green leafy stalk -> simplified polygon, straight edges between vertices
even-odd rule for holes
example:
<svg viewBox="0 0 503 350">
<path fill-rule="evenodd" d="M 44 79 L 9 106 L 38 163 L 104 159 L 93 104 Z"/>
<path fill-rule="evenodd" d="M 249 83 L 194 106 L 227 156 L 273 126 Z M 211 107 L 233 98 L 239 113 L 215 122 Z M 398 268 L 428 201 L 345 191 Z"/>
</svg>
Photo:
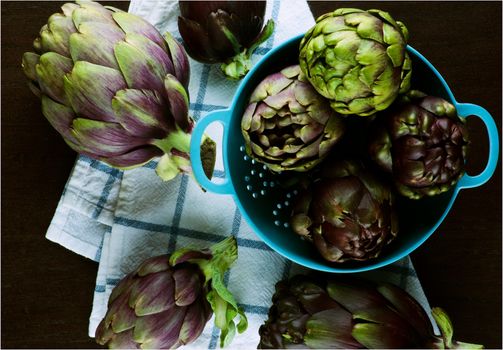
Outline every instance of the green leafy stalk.
<svg viewBox="0 0 503 350">
<path fill-rule="evenodd" d="M 159 162 L 156 168 L 156 173 L 162 180 L 167 181 L 176 177 L 181 170 L 186 173 L 192 173 L 191 164 L 189 157 L 191 135 L 178 128 L 177 130 L 171 133 L 164 139 L 157 139 L 153 141 L 153 145 L 159 147 L 164 153 Z M 206 176 L 211 179 L 216 159 L 216 144 L 209 136 L 204 135 L 201 145 L 201 160 Z M 185 155 L 178 155 L 173 152 L 173 149 Z"/>
<path fill-rule="evenodd" d="M 235 299 L 224 283 L 223 278 L 225 273 L 237 258 L 238 254 L 237 243 L 235 237 L 231 236 L 209 248 L 213 257 L 209 260 L 201 259 L 190 259 L 189 261 L 198 265 L 203 272 L 207 284 L 211 283 L 211 290 L 207 295 L 207 299 L 211 306 L 215 315 L 215 324 L 221 331 L 220 342 L 220 346 L 224 347 L 230 344 L 237 331 L 238 333 L 242 333 L 247 329 L 248 323 L 245 313 L 237 304 Z M 172 254 L 170 260 L 170 264 L 175 264 L 178 258 L 191 251 L 190 249 L 182 249 Z M 239 315 L 239 321 L 236 326 L 234 320 Z"/>
<path fill-rule="evenodd" d="M 231 236 L 221 242 L 216 244 L 210 248 L 213 254 L 213 259 L 209 261 L 208 268 L 205 272 L 206 277 L 211 276 L 212 291 L 207 295 L 207 299 L 211 304 L 215 314 L 216 325 L 221 329 L 220 346 L 225 347 L 231 342 L 236 332 L 236 328 L 239 333 L 243 333 L 247 328 L 248 322 L 243 310 L 239 308 L 236 301 L 233 296 L 224 284 L 223 279 L 225 273 L 237 258 L 237 243 L 235 237 Z M 234 319 L 238 314 L 240 319 L 237 325 L 234 323 Z"/>
<path fill-rule="evenodd" d="M 240 46 L 238 41 L 232 33 L 225 26 L 222 29 L 224 33 L 233 46 L 234 50 L 238 53 L 234 57 L 227 62 L 221 65 L 221 69 L 226 76 L 227 77 L 234 80 L 238 80 L 245 76 L 251 68 L 251 57 L 256 48 L 270 37 L 274 30 L 274 21 L 270 18 L 261 32 L 250 47 L 240 52 Z"/>
<path fill-rule="evenodd" d="M 187 154 L 190 150 L 190 141 L 191 135 L 187 133 L 179 128 L 177 130 L 170 133 L 166 138 L 162 139 L 155 139 L 153 142 L 154 145 L 160 148 L 163 152 L 167 154 L 171 153 L 172 149 L 176 149 Z"/>
<path fill-rule="evenodd" d="M 432 315 L 436 323 L 439 328 L 441 333 L 441 337 L 438 337 L 438 341 L 433 345 L 439 349 L 482 349 L 485 347 L 483 345 L 460 342 L 453 340 L 453 326 L 451 321 L 449 317 L 444 310 L 439 307 L 433 307 L 432 310 Z"/>
</svg>

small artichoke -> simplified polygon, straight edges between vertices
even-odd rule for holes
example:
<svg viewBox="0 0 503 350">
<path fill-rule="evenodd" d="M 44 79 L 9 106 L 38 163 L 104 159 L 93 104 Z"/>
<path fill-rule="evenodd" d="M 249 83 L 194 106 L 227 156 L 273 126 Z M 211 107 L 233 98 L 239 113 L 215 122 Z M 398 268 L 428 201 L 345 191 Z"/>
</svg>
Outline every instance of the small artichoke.
<svg viewBox="0 0 503 350">
<path fill-rule="evenodd" d="M 352 260 L 363 261 L 377 257 L 383 248 L 396 237 L 398 230 L 398 221 L 394 206 L 394 197 L 389 187 L 378 179 L 357 161 L 346 160 L 332 162 L 326 161 L 314 182 L 297 196 L 294 203 L 291 221 L 293 231 L 312 242 L 325 260 L 339 263 Z"/>
<path fill-rule="evenodd" d="M 464 173 L 464 167 L 468 145 L 468 134 L 463 119 L 458 117 L 455 107 L 447 101 L 441 98 L 427 95 L 417 90 L 412 90 L 390 109 L 384 112 L 376 121 L 369 147 L 369 152 L 374 161 L 384 170 L 392 175 L 399 193 L 413 199 L 440 194 L 448 190 L 457 183 Z"/>
<path fill-rule="evenodd" d="M 410 88 L 411 62 L 406 50 L 408 31 L 404 24 L 393 19 L 389 13 L 379 10 L 364 11 L 359 9 L 341 8 L 318 18 L 314 27 L 307 32 L 301 42 L 299 58 L 301 69 L 317 91 L 331 101 L 332 108 L 341 114 L 354 114 L 362 116 L 369 116 L 390 106 L 399 93 L 405 92 Z"/>
<path fill-rule="evenodd" d="M 113 290 L 108 301 L 108 311 L 96 330 L 96 341 L 111 348 L 123 348 L 170 349 L 191 343 L 200 336 L 207 322 L 215 311 L 215 325 L 221 329 L 221 346 L 227 346 L 231 341 L 237 329 L 240 334 L 247 329 L 247 318 L 223 283 L 224 273 L 237 258 L 237 244 L 235 238 L 231 236 L 207 249 L 199 250 L 181 249 L 170 255 L 157 256 L 146 260 L 134 271 L 125 276 Z M 236 327 L 233 320 L 239 314 L 240 320 Z"/>
<path fill-rule="evenodd" d="M 79 1 L 75 3 L 67 3 L 62 6 L 62 13 L 56 13 L 49 17 L 48 23 L 41 28 L 39 37 L 34 41 L 35 52 L 26 52 L 22 59 L 22 66 L 32 91 L 41 98 L 43 114 L 71 148 L 77 152 L 105 162 L 114 167 L 127 169 L 139 166 L 156 157 L 162 156 L 156 172 L 165 180 L 173 179 L 180 171 L 191 172 L 189 156 L 190 135 L 194 122 L 188 115 L 189 99 L 187 90 L 190 72 L 188 58 L 182 46 L 168 34 L 164 37 L 150 24 L 139 17 L 112 7 L 104 7 L 98 3 L 90 1 Z M 212 140 L 206 138 L 202 146 L 203 159 L 210 160 L 205 165 L 206 173 L 210 178 L 213 170 L 215 148 Z"/>
<path fill-rule="evenodd" d="M 280 349 L 300 348 L 323 349 L 340 348 L 344 349 L 363 348 L 375 349 L 398 348 L 404 349 L 417 348 L 447 349 L 462 348 L 481 349 L 481 345 L 453 341 L 453 326 L 446 313 L 441 308 L 432 308 L 432 315 L 441 332 L 441 336 L 435 335 L 429 319 L 421 305 L 402 289 L 390 283 L 373 283 L 361 280 L 336 278 L 314 278 L 298 275 L 288 280 L 277 283 L 267 321 L 259 328 L 260 340 L 258 348 L 263 349 L 275 348 Z"/>
<path fill-rule="evenodd" d="M 332 147 L 338 142 L 345 130 L 342 117 L 331 109 L 327 100 L 317 93 L 305 79 L 298 65 L 294 65 L 266 77 L 255 89 L 250 97 L 249 104 L 243 115 L 241 126 L 247 152 L 252 157 L 268 166 L 272 171 L 279 172 L 285 170 L 306 171 L 312 168 L 327 156 Z"/>
<path fill-rule="evenodd" d="M 267 1 L 179 1 L 181 15 L 178 19 L 178 27 L 188 53 L 195 60 L 205 63 L 221 63 L 221 70 L 229 79 L 239 79 L 246 75 L 251 67 L 251 55 L 258 46 L 270 37 L 274 29 L 274 23 L 271 19 L 263 26 Z"/>
</svg>

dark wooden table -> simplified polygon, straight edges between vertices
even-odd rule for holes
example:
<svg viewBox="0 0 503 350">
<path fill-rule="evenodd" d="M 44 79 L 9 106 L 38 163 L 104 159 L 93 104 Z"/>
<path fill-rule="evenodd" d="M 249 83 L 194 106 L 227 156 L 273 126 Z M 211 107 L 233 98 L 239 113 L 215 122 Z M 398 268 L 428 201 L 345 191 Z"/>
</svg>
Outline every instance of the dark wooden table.
<svg viewBox="0 0 503 350">
<path fill-rule="evenodd" d="M 39 100 L 27 89 L 20 65 L 22 53 L 31 49 L 31 43 L 49 15 L 59 10 L 60 2 L 2 2 L 2 188 L 2 261 L 2 348 L 94 348 L 96 344 L 86 335 L 97 268 L 97 264 L 46 240 L 44 236 L 76 156 L 41 115 Z M 462 191 L 445 221 L 434 235 L 412 255 L 419 276 L 431 304 L 444 307 L 453 319 L 456 339 L 501 348 L 501 164 L 491 180 L 480 188 Z M 379 7 L 392 13 L 394 17 L 406 23 L 411 34 L 409 43 L 424 54 L 445 77 L 459 101 L 480 104 L 491 112 L 501 130 L 502 93 L 501 88 L 501 2 L 381 2 L 377 4 L 354 2 L 350 6 L 364 8 Z M 485 165 L 487 150 L 486 133 L 481 123 L 474 118 L 468 122 L 474 143 L 468 166 L 470 175 L 479 172 Z M 315 16 L 349 4 L 341 2 L 315 2 L 311 4 Z M 126 9 L 129 3 L 120 1 L 113 6 Z"/>
</svg>

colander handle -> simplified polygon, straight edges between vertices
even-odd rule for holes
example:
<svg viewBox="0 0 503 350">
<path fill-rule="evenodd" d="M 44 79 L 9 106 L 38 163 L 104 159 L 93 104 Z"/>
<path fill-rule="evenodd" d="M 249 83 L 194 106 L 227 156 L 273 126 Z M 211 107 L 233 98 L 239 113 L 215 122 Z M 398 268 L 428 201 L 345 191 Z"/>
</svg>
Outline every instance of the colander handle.
<svg viewBox="0 0 503 350">
<path fill-rule="evenodd" d="M 221 194 L 233 194 L 233 188 L 228 176 L 225 177 L 223 183 L 215 183 L 208 179 L 204 172 L 201 160 L 201 152 L 200 147 L 204 132 L 209 125 L 214 122 L 220 122 L 223 127 L 223 139 L 226 140 L 229 127 L 229 122 L 231 114 L 230 110 L 219 110 L 211 113 L 198 121 L 193 129 L 190 146 L 190 155 L 192 168 L 195 179 L 203 188 L 210 192 Z"/>
<path fill-rule="evenodd" d="M 481 119 L 485 125 L 487 130 L 489 142 L 489 150 L 488 161 L 484 170 L 480 174 L 473 176 L 466 174 L 460 179 L 459 188 L 471 188 L 480 186 L 490 179 L 494 172 L 499 158 L 499 141 L 498 130 L 495 122 L 490 113 L 482 107 L 474 104 L 466 103 L 460 103 L 456 106 L 459 117 L 475 116 Z"/>
</svg>

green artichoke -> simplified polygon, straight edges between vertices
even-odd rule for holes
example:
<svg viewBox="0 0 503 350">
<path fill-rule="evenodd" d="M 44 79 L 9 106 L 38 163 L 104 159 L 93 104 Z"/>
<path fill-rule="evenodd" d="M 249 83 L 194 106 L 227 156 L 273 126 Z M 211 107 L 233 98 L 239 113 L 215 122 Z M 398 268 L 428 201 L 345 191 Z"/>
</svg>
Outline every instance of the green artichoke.
<svg viewBox="0 0 503 350">
<path fill-rule="evenodd" d="M 465 348 L 484 348 L 480 345 L 464 343 L 453 340 L 453 330 L 451 321 L 441 308 L 432 308 L 432 314 L 441 332 L 441 336 L 435 335 L 429 319 L 422 306 L 406 292 L 398 287 L 388 283 L 373 283 L 361 280 L 354 280 L 338 278 L 311 278 L 300 274 L 291 279 L 279 282 L 272 300 L 273 304 L 269 310 L 268 320 L 259 328 L 260 340 L 258 348 L 264 349 L 271 348 L 292 348 L 331 349 L 374 348 L 378 349 L 395 348 L 425 348 L 442 349 Z"/>
<path fill-rule="evenodd" d="M 357 161 L 346 160 L 332 162 L 326 161 L 317 177 L 312 184 L 295 198 L 290 224 L 294 232 L 306 239 L 313 242 L 322 257 L 328 261 L 339 263 L 352 260 L 363 261 L 377 257 L 383 248 L 396 237 L 398 230 L 398 221 L 394 206 L 394 197 L 389 187 L 378 179 Z"/>
<path fill-rule="evenodd" d="M 231 342 L 236 330 L 241 333 L 247 329 L 247 318 L 223 283 L 224 273 L 237 258 L 237 244 L 235 238 L 231 236 L 207 249 L 199 250 L 181 249 L 170 255 L 157 256 L 146 260 L 134 271 L 123 278 L 113 290 L 108 301 L 108 311 L 96 330 L 96 341 L 111 348 L 141 348 L 170 349 L 191 343 L 200 336 L 213 311 L 215 312 L 215 325 L 221 329 L 221 347 L 226 346 Z M 239 314 L 240 320 L 236 327 L 233 320 Z"/>
<path fill-rule="evenodd" d="M 449 190 L 464 175 L 464 167 L 468 145 L 468 134 L 463 119 L 458 117 L 455 107 L 447 101 L 441 98 L 427 95 L 419 91 L 412 90 L 393 107 L 383 113 L 375 122 L 369 148 L 370 155 L 381 168 L 392 174 L 399 193 L 413 199 L 435 195 Z"/>
<path fill-rule="evenodd" d="M 306 171 L 312 168 L 322 160 L 339 140 L 344 132 L 344 124 L 341 116 L 331 109 L 327 100 L 317 93 L 305 79 L 298 65 L 294 65 L 266 77 L 255 89 L 250 97 L 249 104 L 243 115 L 241 126 L 247 153 L 256 160 L 265 164 L 273 171 L 278 172 L 285 170 Z"/>
<path fill-rule="evenodd" d="M 194 122 L 188 115 L 189 101 L 187 90 L 190 72 L 188 58 L 182 46 L 167 33 L 164 39 L 152 25 L 139 17 L 112 7 L 104 7 L 98 3 L 89 0 L 62 5 L 62 13 L 53 14 L 42 28 L 39 36 L 34 42 L 35 52 L 27 52 L 23 55 L 22 66 L 32 91 L 41 98 L 43 114 L 71 148 L 80 153 L 105 162 L 114 167 L 127 169 L 139 166 L 156 157 L 161 157 L 156 173 L 165 180 L 171 179 L 181 171 L 190 172 L 189 148 L 191 132 Z M 215 149 L 213 141 L 205 139 L 202 146 L 203 159 L 210 160 L 204 165 L 209 178 L 213 170 Z"/>
<path fill-rule="evenodd" d="M 331 13 L 324 14 L 316 20 L 316 25 L 307 32 L 301 42 L 299 60 L 302 71 L 318 92 L 330 100 L 332 108 L 341 114 L 354 114 L 362 116 L 369 116 L 390 106 L 399 93 L 405 92 L 410 88 L 411 68 L 411 61 L 406 50 L 408 31 L 404 24 L 393 19 L 389 13 L 379 10 L 364 10 L 348 8 L 340 8 Z"/>
</svg>

